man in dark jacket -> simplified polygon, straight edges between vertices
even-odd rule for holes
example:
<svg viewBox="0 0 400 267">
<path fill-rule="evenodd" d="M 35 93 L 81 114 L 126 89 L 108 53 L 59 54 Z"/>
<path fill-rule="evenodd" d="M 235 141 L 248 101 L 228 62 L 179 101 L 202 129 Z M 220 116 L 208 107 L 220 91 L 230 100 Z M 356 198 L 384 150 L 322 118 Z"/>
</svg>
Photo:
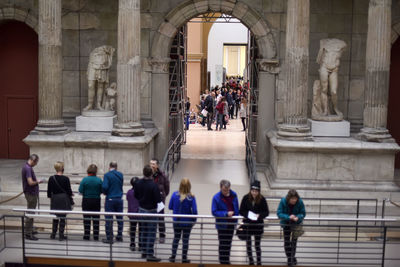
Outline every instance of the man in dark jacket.
<svg viewBox="0 0 400 267">
<path fill-rule="evenodd" d="M 152 168 L 154 181 L 158 186 L 160 192 L 161 200 L 164 204 L 165 206 L 165 200 L 169 193 L 170 189 L 170 183 L 168 177 L 166 177 L 164 173 L 159 169 L 159 163 L 158 159 L 153 158 L 150 162 L 150 167 Z M 160 216 L 158 224 L 159 234 L 159 242 L 161 243 L 165 243 L 165 225 L 164 218 Z M 158 213 L 163 214 L 164 214 L 164 209 L 163 209 Z"/>
<path fill-rule="evenodd" d="M 207 124 L 208 130 L 212 130 L 211 125 L 212 125 L 212 121 L 214 117 L 215 96 L 215 92 L 211 92 L 211 94 L 206 97 L 205 103 L 205 107 L 208 112 L 207 117 Z"/>
<path fill-rule="evenodd" d="M 139 213 L 150 213 L 154 214 L 157 213 L 157 204 L 161 201 L 161 197 L 158 185 L 153 181 L 152 175 L 153 173 L 151 166 L 146 165 L 143 170 L 144 177 L 135 183 L 135 187 L 134 196 L 138 200 L 139 204 Z M 147 261 L 155 262 L 159 262 L 161 259 L 154 257 L 154 243 L 155 241 L 157 224 L 156 223 L 157 217 L 143 217 L 139 228 L 140 242 L 143 243 L 139 245 L 142 249 L 142 258 L 146 258 Z"/>
<path fill-rule="evenodd" d="M 235 104 L 232 93 L 233 91 L 234 90 L 230 89 L 228 95 L 227 93 L 226 99 L 228 104 L 228 108 L 229 118 L 232 119 L 233 119 L 234 107 Z"/>
</svg>

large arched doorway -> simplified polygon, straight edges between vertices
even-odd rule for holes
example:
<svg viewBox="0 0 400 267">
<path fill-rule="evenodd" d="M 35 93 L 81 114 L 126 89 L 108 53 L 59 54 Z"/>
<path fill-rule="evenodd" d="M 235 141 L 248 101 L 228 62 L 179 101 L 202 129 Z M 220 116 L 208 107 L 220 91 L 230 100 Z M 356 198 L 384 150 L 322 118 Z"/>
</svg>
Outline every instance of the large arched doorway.
<svg viewBox="0 0 400 267">
<path fill-rule="evenodd" d="M 400 39 L 396 39 L 398 40 L 392 45 L 391 54 L 390 80 L 389 94 L 388 113 L 388 121 L 387 126 L 391 134 L 398 144 L 400 143 L 400 125 L 399 121 L 400 113 L 400 107 L 399 103 L 400 95 L 400 43 Z M 395 159 L 395 167 L 396 169 L 400 168 L 400 154 L 398 153 Z"/>
<path fill-rule="evenodd" d="M 181 4 L 172 10 L 165 16 L 164 20 L 160 25 L 152 40 L 151 57 L 150 63 L 153 65 L 152 74 L 152 108 L 152 119 L 160 132 L 156 140 L 155 150 L 155 154 L 161 158 L 167 149 L 170 141 L 169 130 L 170 126 L 168 122 L 169 101 L 168 96 L 170 82 L 169 77 L 170 49 L 177 32 L 184 25 L 193 18 L 206 13 L 213 12 L 217 12 L 229 15 L 237 19 L 247 27 L 254 36 L 259 50 L 258 55 L 254 60 L 264 66 L 257 78 L 260 91 L 260 98 L 263 102 L 257 104 L 266 107 L 263 113 L 270 114 L 267 119 L 263 119 L 262 123 L 257 123 L 257 137 L 263 137 L 257 139 L 257 161 L 267 163 L 270 157 L 265 152 L 270 150 L 267 143 L 266 132 L 275 127 L 275 99 L 276 75 L 269 70 L 268 65 L 271 62 L 277 62 L 277 50 L 273 35 L 268 23 L 257 12 L 242 2 L 233 3 L 227 0 L 219 0 L 211 3 L 207 2 L 200 4 L 196 4 L 191 1 L 186 1 Z M 269 97 L 261 97 L 261 94 L 267 96 Z M 264 91 L 268 91 L 267 95 Z"/>
<path fill-rule="evenodd" d="M 0 158 L 7 158 L 20 159 L 28 157 L 29 152 L 29 147 L 22 141 L 35 126 L 38 116 L 38 36 L 36 32 L 24 23 L 18 21 L 9 20 L 0 22 L 0 79 L 1 83 L 0 90 L 0 106 L 2 110 L 0 113 Z"/>
</svg>

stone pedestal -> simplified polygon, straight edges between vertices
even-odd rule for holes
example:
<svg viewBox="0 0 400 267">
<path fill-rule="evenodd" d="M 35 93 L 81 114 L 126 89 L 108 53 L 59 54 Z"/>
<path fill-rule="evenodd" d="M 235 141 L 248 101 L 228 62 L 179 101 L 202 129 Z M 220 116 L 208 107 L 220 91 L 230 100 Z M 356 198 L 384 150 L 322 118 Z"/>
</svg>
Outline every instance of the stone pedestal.
<svg viewBox="0 0 400 267">
<path fill-rule="evenodd" d="M 111 161 L 116 161 L 118 164 L 118 169 L 123 173 L 125 177 L 129 177 L 142 175 L 143 166 L 147 164 L 154 154 L 154 140 L 158 133 L 158 129 L 146 129 L 144 136 L 132 137 L 120 137 L 112 136 L 108 133 L 71 132 L 63 136 L 59 135 L 30 135 L 24 139 L 25 143 L 30 146 L 30 153 L 38 154 L 40 158 L 40 162 L 35 169 L 37 176 L 47 176 L 53 174 L 54 170 L 53 166 L 56 161 L 63 161 L 65 165 L 65 173 L 68 175 L 77 175 L 82 177 L 86 176 L 87 167 L 92 163 L 98 165 L 98 175 L 102 175 L 108 171 L 108 166 Z"/>
<path fill-rule="evenodd" d="M 374 143 L 361 141 L 354 138 L 315 137 L 313 141 L 305 141 L 299 142 L 277 139 L 275 131 L 269 131 L 268 136 L 271 146 L 271 164 L 267 178 L 271 188 L 281 188 L 286 190 L 290 188 L 309 190 L 311 188 L 317 190 L 338 190 L 347 191 L 351 190 L 370 191 L 398 191 L 399 189 L 394 182 L 394 164 L 395 154 L 400 151 L 400 147 L 394 143 Z"/>
<path fill-rule="evenodd" d="M 111 132 L 117 120 L 117 116 L 115 114 L 114 116 L 102 117 L 96 117 L 80 116 L 76 117 L 76 131 L 80 131 L 99 132 Z"/>
<path fill-rule="evenodd" d="M 347 121 L 330 122 L 320 121 L 310 120 L 309 118 L 309 121 L 311 125 L 312 136 L 317 137 L 350 137 L 350 123 Z"/>
</svg>

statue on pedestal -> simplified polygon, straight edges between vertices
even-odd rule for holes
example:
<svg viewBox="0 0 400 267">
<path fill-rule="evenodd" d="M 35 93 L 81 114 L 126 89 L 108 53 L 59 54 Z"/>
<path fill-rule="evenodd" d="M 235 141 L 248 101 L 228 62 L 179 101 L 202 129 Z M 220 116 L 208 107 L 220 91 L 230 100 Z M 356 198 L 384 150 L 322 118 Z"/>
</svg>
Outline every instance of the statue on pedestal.
<svg viewBox="0 0 400 267">
<path fill-rule="evenodd" d="M 104 96 L 104 88 L 108 87 L 109 81 L 109 70 L 111 66 L 113 54 L 115 50 L 114 48 L 110 46 L 105 45 L 100 47 L 95 48 L 90 54 L 88 68 L 87 72 L 88 80 L 88 105 L 82 110 L 86 111 L 93 110 L 98 110 L 102 111 L 104 106 L 103 100 Z"/>
<path fill-rule="evenodd" d="M 320 49 L 317 58 L 317 63 L 321 65 L 319 70 L 320 76 L 320 80 L 315 80 L 313 87 L 313 94 L 312 117 L 313 120 L 324 121 L 339 121 L 343 120 L 343 114 L 338 110 L 337 105 L 338 72 L 340 62 L 340 58 L 347 45 L 344 41 L 337 39 L 322 39 L 320 42 Z"/>
</svg>

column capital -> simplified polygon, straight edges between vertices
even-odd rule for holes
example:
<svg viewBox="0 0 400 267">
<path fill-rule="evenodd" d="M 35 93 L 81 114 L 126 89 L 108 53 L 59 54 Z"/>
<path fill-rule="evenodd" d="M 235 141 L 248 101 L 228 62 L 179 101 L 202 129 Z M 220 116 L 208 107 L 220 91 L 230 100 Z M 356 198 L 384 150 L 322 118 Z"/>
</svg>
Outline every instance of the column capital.
<svg viewBox="0 0 400 267">
<path fill-rule="evenodd" d="M 152 68 L 152 72 L 155 73 L 169 73 L 169 64 L 171 60 L 170 58 L 151 58 L 149 61 L 149 63 Z"/>
<path fill-rule="evenodd" d="M 281 70 L 280 68 L 278 59 L 257 59 L 257 62 L 259 67 L 259 71 L 263 72 L 267 72 L 271 74 L 279 74 Z"/>
</svg>

